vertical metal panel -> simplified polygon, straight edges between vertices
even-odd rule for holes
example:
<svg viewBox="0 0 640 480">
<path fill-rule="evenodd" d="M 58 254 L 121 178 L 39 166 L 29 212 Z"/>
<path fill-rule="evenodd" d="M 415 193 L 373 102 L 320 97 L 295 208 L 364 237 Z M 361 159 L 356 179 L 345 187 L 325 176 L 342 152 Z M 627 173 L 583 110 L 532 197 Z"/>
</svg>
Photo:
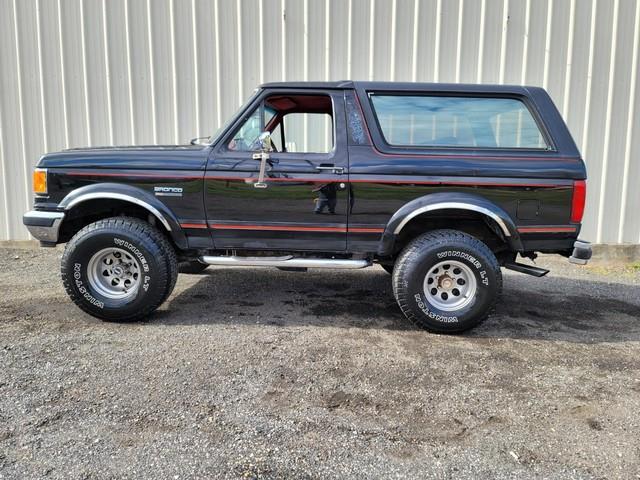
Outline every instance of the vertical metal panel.
<svg viewBox="0 0 640 480">
<path fill-rule="evenodd" d="M 638 62 L 640 3 L 631 0 L 244 0 L 0 0 L 0 239 L 27 239 L 20 216 L 30 206 L 30 170 L 43 152 L 90 144 L 170 143 L 212 133 L 262 81 L 359 79 L 533 84 L 545 86 L 563 114 L 589 167 L 588 204 L 583 236 L 604 243 L 640 243 L 640 190 L 634 186 L 640 176 L 640 142 Z"/>
<path fill-rule="evenodd" d="M 331 1 L 330 6 L 330 14 L 327 19 L 330 30 L 329 33 L 329 54 L 328 58 L 329 70 L 329 79 L 343 79 L 346 77 L 348 68 L 348 57 L 345 46 L 348 44 L 348 36 L 349 30 L 347 22 L 349 4 L 345 1 L 339 2 Z M 295 63 L 295 57 L 288 56 L 287 63 Z M 378 62 L 374 61 L 376 70 L 382 68 Z M 288 37 L 291 42 L 296 42 L 295 38 Z"/>
<path fill-rule="evenodd" d="M 457 39 L 458 17 L 461 6 L 460 2 L 452 1 L 443 1 L 441 7 L 441 14 L 439 18 L 441 23 L 439 31 L 438 54 L 438 73 L 440 82 L 455 82 L 457 43 Z"/>
<path fill-rule="evenodd" d="M 17 123 L 19 128 L 21 141 L 20 146 L 19 164 L 21 168 L 16 171 L 22 174 L 16 180 L 23 192 L 23 200 L 26 204 L 30 201 L 32 161 L 29 159 L 37 155 L 42 147 L 42 125 L 39 119 L 40 103 L 38 95 L 28 95 L 32 91 L 39 92 L 39 86 L 37 46 L 37 24 L 34 4 L 14 1 L 14 18 L 16 46 L 16 72 L 18 84 L 17 98 L 20 115 Z M 33 125 L 33 131 L 26 130 Z M 31 141 L 31 138 L 39 138 L 35 141 Z"/>
<path fill-rule="evenodd" d="M 3 223 L 8 223 L 7 234 L 10 238 L 20 236 L 22 232 L 19 226 L 20 215 L 16 209 L 25 204 L 24 172 L 23 165 L 24 159 L 22 130 L 21 125 L 23 114 L 19 97 L 20 85 L 18 71 L 18 54 L 19 46 L 16 40 L 16 16 L 15 2 L 5 0 L 2 5 L 4 14 L 0 16 L 0 67 L 0 111 L 3 139 L 2 144 L 4 157 L 2 161 L 3 167 L 5 197 L 3 201 L 7 202 L 6 218 Z"/>
<path fill-rule="evenodd" d="M 459 30 L 458 35 L 457 55 L 459 59 L 456 66 L 458 70 L 455 81 L 466 83 L 475 83 L 477 79 L 479 59 L 478 48 L 463 48 L 464 45 L 471 45 L 480 38 L 481 20 L 482 2 L 479 1 L 475 2 L 462 2 L 462 24 L 458 23 Z"/>
<path fill-rule="evenodd" d="M 588 163 L 590 177 L 597 180 L 589 184 L 587 200 L 590 214 L 585 225 L 588 234 L 595 240 L 602 238 L 602 229 L 598 221 L 598 214 L 603 183 L 604 171 L 605 140 L 607 125 L 606 115 L 608 111 L 609 95 L 608 96 L 612 53 L 611 48 L 612 31 L 614 20 L 614 2 L 597 2 L 594 36 L 594 45 L 592 57 L 593 67 L 591 74 L 591 88 L 589 96 L 586 100 L 589 104 L 588 127 L 585 132 L 586 137 L 585 148 L 583 152 Z"/>
<path fill-rule="evenodd" d="M 83 39 L 83 48 L 84 104 L 88 135 L 87 142 L 93 145 L 106 145 L 110 143 L 110 128 L 108 110 L 108 104 L 105 69 L 105 48 L 103 29 L 102 5 L 100 1 L 94 0 L 82 0 L 83 14 L 81 18 L 81 31 Z M 136 65 L 138 59 L 134 59 L 132 64 Z M 45 101 L 43 108 L 47 109 L 48 105 Z"/>
<path fill-rule="evenodd" d="M 576 1 L 575 8 L 575 15 L 573 21 L 573 54 L 567 63 L 570 63 L 570 78 L 565 80 L 566 112 L 563 107 L 563 113 L 565 120 L 568 124 L 576 144 L 581 148 L 585 141 L 584 125 L 588 115 L 587 109 L 589 105 L 586 99 L 589 91 L 591 75 L 590 64 L 592 45 L 592 22 L 595 11 L 594 6 L 596 5 L 594 1 Z M 589 181 L 590 189 L 594 181 Z M 582 150 L 582 154 L 584 157 L 586 152 Z M 595 178 L 590 174 L 590 179 Z"/>
<path fill-rule="evenodd" d="M 217 63 L 215 43 L 215 9 L 213 3 L 207 0 L 196 0 L 194 13 L 195 23 L 194 27 L 197 39 L 197 55 L 194 61 L 197 65 L 198 91 L 196 97 L 199 112 L 200 124 L 196 126 L 197 130 L 193 133 L 193 137 L 210 135 L 215 129 L 218 122 L 216 113 L 219 107 L 216 92 L 216 67 Z"/>
<path fill-rule="evenodd" d="M 397 0 L 392 17 L 392 28 L 394 41 L 392 46 L 393 60 L 389 62 L 389 71 L 390 79 L 396 81 L 412 81 L 412 57 L 411 53 L 413 46 L 413 25 L 412 18 L 415 6 L 413 0 Z"/>
<path fill-rule="evenodd" d="M 618 242 L 635 243 L 640 240 L 640 216 L 637 211 L 637 207 L 640 203 L 640 190 L 637 185 L 632 185 L 632 179 L 640 178 L 640 144 L 637 140 L 640 135 L 640 122 L 634 121 L 639 111 L 638 106 L 640 83 L 637 79 L 640 36 L 640 2 L 636 2 L 636 6 L 634 22 L 633 46 L 630 75 L 630 95 L 626 129 L 625 152 L 625 159 L 623 173 L 623 186 L 621 194 L 621 204 L 618 229 Z"/>
<path fill-rule="evenodd" d="M 325 73 L 325 58 L 326 54 L 324 34 L 326 21 L 325 16 L 324 2 L 313 1 L 308 4 L 309 13 L 308 23 L 307 68 L 307 79 L 323 80 Z M 266 61 L 270 61 L 268 54 Z"/>
<path fill-rule="evenodd" d="M 631 82 L 632 56 L 634 44 L 625 40 L 633 38 L 635 22 L 634 15 L 623 14 L 626 12 L 634 12 L 636 2 L 632 0 L 618 0 L 618 5 L 611 42 L 612 52 L 608 91 L 608 110 L 606 116 L 608 120 L 605 133 L 605 151 L 603 157 L 603 171 L 601 191 L 601 201 L 599 208 L 600 242 L 613 243 L 618 242 L 621 204 L 621 194 L 625 179 L 623 175 L 625 164 L 625 145 L 627 130 L 614 123 L 618 117 L 624 126 L 628 117 Z"/>
<path fill-rule="evenodd" d="M 372 46 L 369 40 L 370 34 L 370 13 L 371 5 L 368 0 L 351 0 L 352 6 L 351 41 L 351 46 L 353 51 L 351 57 L 351 75 L 352 79 L 363 80 L 367 80 L 369 71 L 369 60 L 370 54 L 373 50 Z"/>
<path fill-rule="evenodd" d="M 153 122 L 151 119 L 153 98 L 151 84 L 151 69 L 148 40 L 148 22 L 146 6 L 146 2 L 139 0 L 129 0 L 127 6 L 129 25 L 128 29 L 130 52 L 129 58 L 130 62 L 131 108 L 135 134 L 135 142 L 139 144 L 149 144 L 154 142 Z M 104 61 L 99 52 L 95 52 L 98 58 L 96 61 L 101 65 Z M 99 30 L 99 24 L 91 22 L 91 29 Z M 92 100 L 98 100 L 93 97 L 94 93 L 92 92 Z M 97 65 L 95 70 L 101 70 Z M 99 108 L 105 112 L 105 107 Z M 86 6 L 84 10 L 89 10 Z M 95 137 L 97 132 L 93 132 Z"/>
<path fill-rule="evenodd" d="M 175 125 L 174 140 L 178 143 L 188 143 L 197 133 L 195 104 L 196 96 L 194 78 L 195 74 L 192 14 L 192 1 L 173 1 L 174 44 L 173 49 L 175 56 L 173 63 L 175 67 L 174 71 L 175 107 Z"/>
</svg>

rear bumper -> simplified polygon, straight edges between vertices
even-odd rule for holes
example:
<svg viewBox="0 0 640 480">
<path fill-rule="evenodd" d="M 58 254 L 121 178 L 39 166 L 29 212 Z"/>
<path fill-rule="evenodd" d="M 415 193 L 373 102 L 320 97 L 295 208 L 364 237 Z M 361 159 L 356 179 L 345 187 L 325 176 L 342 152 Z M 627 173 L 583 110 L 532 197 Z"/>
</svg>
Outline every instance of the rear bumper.
<svg viewBox="0 0 640 480">
<path fill-rule="evenodd" d="M 588 242 L 580 240 L 576 240 L 574 243 L 573 253 L 569 258 L 569 262 L 581 265 L 585 265 L 592 256 L 592 251 L 591 244 Z"/>
<path fill-rule="evenodd" d="M 23 223 L 27 228 L 33 237 L 42 242 L 50 244 L 54 244 L 58 242 L 60 226 L 65 216 L 64 212 L 39 211 L 33 210 L 23 215 Z"/>
</svg>

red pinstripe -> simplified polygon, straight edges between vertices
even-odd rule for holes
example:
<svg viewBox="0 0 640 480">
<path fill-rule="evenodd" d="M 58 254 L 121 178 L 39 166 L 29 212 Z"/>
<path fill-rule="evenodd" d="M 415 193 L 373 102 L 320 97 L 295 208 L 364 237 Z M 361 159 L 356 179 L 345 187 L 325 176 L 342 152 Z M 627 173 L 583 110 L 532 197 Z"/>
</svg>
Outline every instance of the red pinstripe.
<svg viewBox="0 0 640 480">
<path fill-rule="evenodd" d="M 137 173 L 101 172 L 89 172 L 76 171 L 72 172 L 66 172 L 66 175 L 73 176 L 83 176 L 128 177 L 146 177 L 155 178 L 178 179 L 189 179 L 187 180 L 202 179 L 204 176 L 204 172 L 200 175 L 170 175 L 146 173 Z"/>
<path fill-rule="evenodd" d="M 182 223 L 179 225 L 183 228 L 200 229 L 206 229 L 208 228 L 206 224 L 192 223 Z"/>
<path fill-rule="evenodd" d="M 350 183 L 404 184 L 411 185 L 439 185 L 446 186 L 450 185 L 463 186 L 485 186 L 508 187 L 520 187 L 553 188 L 560 187 L 571 188 L 570 184 L 548 183 L 525 183 L 503 182 L 466 181 L 410 180 L 376 179 L 358 178 L 349 179 L 345 178 L 345 182 Z M 153 178 L 173 180 L 198 180 L 202 179 L 211 180 L 234 181 L 243 181 L 249 183 L 258 179 L 251 177 L 201 175 L 196 176 L 192 175 L 172 175 L 141 173 L 94 172 L 65 172 L 70 176 L 126 177 L 134 177 Z M 276 178 L 267 178 L 266 181 L 273 182 L 325 183 L 335 181 L 335 178 L 302 177 L 298 178 L 287 178 L 280 177 Z"/>
<path fill-rule="evenodd" d="M 445 186 L 449 185 L 476 186 L 520 187 L 558 188 L 559 187 L 571 188 L 571 184 L 545 183 L 524 183 L 502 182 L 465 181 L 449 181 L 427 180 L 402 180 L 354 178 L 352 179 L 345 179 L 345 183 L 363 183 L 421 185 L 440 185 Z M 297 178 L 287 178 L 280 177 L 276 178 L 266 178 L 265 181 L 270 182 L 297 182 L 320 183 L 335 182 L 336 178 L 307 178 L 303 177 Z M 206 176 L 205 180 L 238 181 L 244 181 L 248 183 L 257 179 L 253 177 Z"/>
<path fill-rule="evenodd" d="M 523 233 L 568 233 L 575 232 L 577 228 L 575 227 L 520 227 L 517 228 L 518 232 Z"/>
<path fill-rule="evenodd" d="M 210 223 L 209 225 L 192 223 L 182 223 L 180 227 L 187 228 L 192 228 L 203 229 L 210 228 L 216 230 L 243 230 L 266 231 L 292 231 L 325 232 L 333 232 L 344 233 L 348 232 L 361 233 L 383 233 L 385 228 L 363 227 L 328 227 L 275 225 L 227 224 Z"/>
</svg>

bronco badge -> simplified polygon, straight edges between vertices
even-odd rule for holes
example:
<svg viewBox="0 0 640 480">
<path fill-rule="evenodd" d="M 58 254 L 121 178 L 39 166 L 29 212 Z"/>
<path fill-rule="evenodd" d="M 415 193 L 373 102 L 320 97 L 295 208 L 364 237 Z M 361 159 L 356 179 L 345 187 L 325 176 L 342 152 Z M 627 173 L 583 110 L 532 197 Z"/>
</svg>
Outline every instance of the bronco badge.
<svg viewBox="0 0 640 480">
<path fill-rule="evenodd" d="M 154 188 L 154 192 L 156 196 L 177 196 L 182 197 L 183 192 L 183 188 L 179 187 L 156 186 Z"/>
</svg>

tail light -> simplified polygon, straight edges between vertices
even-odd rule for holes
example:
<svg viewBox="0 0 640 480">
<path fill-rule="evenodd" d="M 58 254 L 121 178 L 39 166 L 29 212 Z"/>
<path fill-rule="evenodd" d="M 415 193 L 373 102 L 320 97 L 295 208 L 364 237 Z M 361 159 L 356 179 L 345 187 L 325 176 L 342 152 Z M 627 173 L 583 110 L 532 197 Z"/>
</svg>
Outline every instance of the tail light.
<svg viewBox="0 0 640 480">
<path fill-rule="evenodd" d="M 571 223 L 581 223 L 583 216 L 585 207 L 586 195 L 586 180 L 575 180 L 573 187 L 573 193 L 571 215 Z"/>
<path fill-rule="evenodd" d="M 47 170 L 45 169 L 36 168 L 33 172 L 33 190 L 35 194 L 47 194 Z"/>
</svg>

